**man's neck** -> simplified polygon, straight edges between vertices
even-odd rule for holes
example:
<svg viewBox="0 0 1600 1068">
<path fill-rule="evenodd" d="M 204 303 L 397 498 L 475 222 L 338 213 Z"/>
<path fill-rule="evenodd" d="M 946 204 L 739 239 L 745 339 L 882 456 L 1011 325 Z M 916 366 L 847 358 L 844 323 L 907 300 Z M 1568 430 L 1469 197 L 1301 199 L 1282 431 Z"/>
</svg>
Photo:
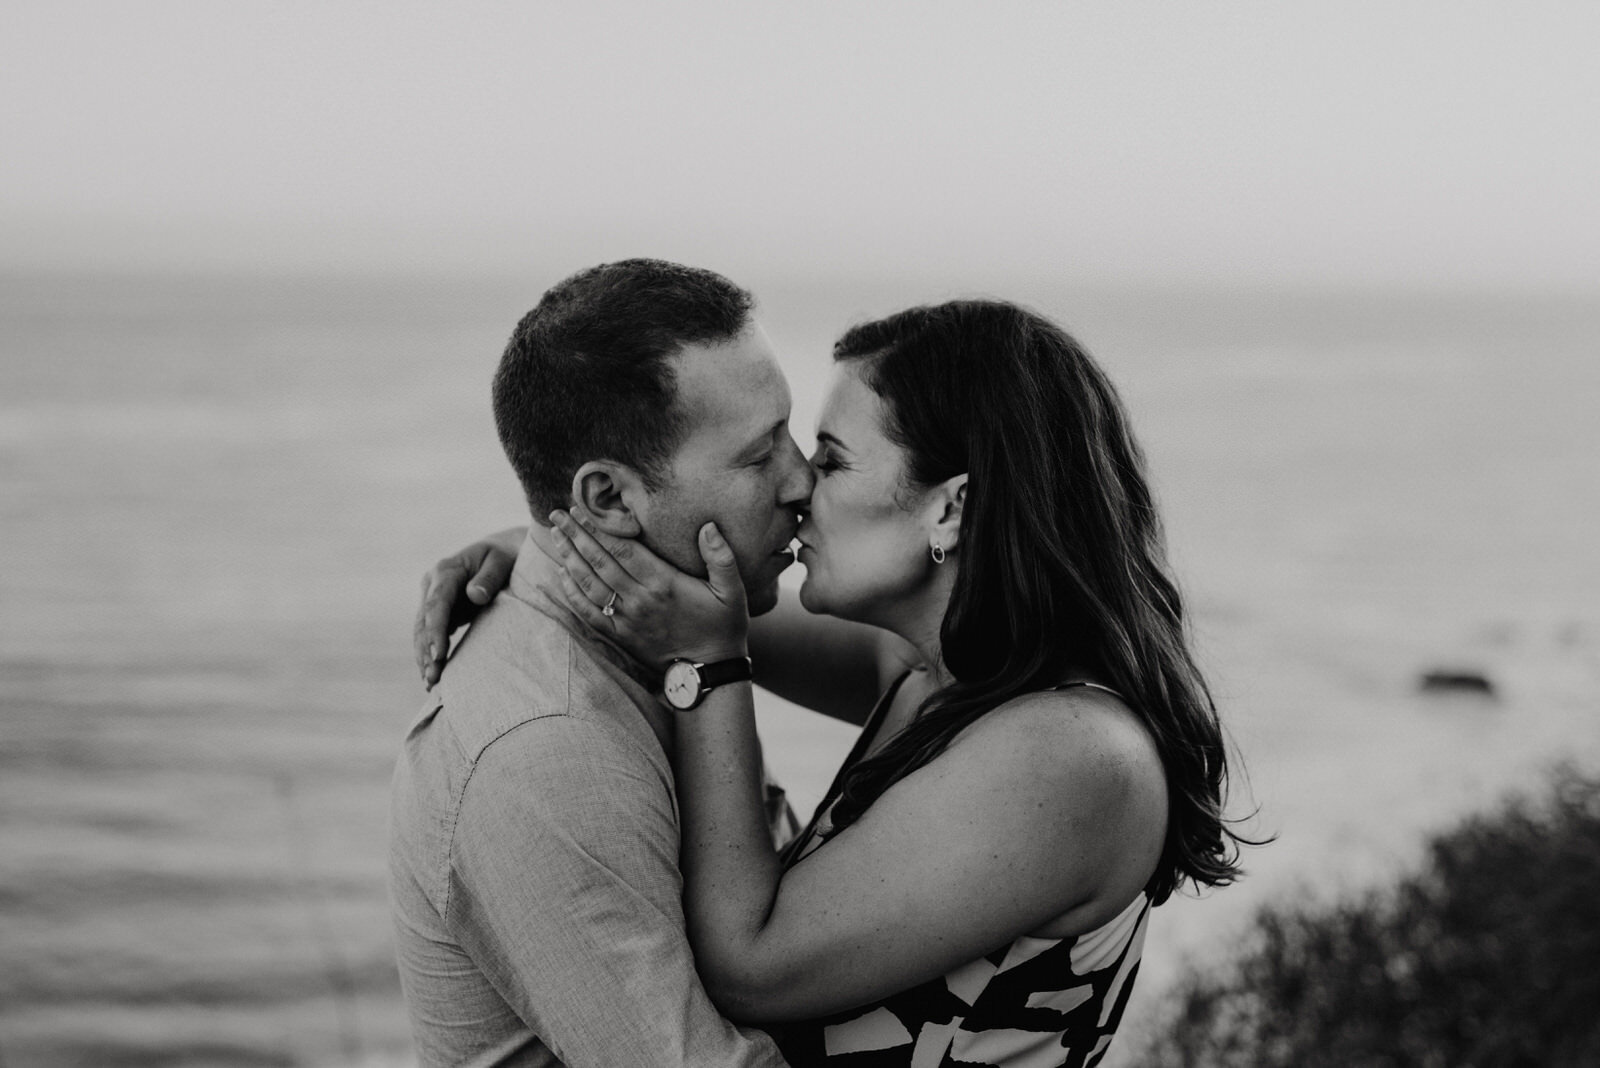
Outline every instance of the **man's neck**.
<svg viewBox="0 0 1600 1068">
<path fill-rule="evenodd" d="M 533 521 L 530 526 L 512 574 L 510 588 L 518 597 L 538 605 L 575 635 L 602 648 L 615 663 L 643 686 L 652 691 L 659 688 L 660 674 L 639 661 L 611 635 L 592 626 L 571 609 L 560 580 L 563 569 L 556 552 L 549 528 Z"/>
</svg>

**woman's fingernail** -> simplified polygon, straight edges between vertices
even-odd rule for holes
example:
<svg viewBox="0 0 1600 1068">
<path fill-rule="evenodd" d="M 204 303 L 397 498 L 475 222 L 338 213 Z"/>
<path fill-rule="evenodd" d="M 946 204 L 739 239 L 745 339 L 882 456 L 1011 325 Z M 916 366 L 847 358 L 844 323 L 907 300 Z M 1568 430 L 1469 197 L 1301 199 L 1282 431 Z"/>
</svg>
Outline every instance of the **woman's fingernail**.
<svg viewBox="0 0 1600 1068">
<path fill-rule="evenodd" d="M 486 589 L 482 586 L 477 584 L 473 584 L 468 587 L 468 592 L 479 597 L 485 597 L 487 593 Z"/>
<path fill-rule="evenodd" d="M 429 647 L 429 655 L 431 661 L 438 661 L 438 648 L 437 643 L 431 643 Z"/>
</svg>

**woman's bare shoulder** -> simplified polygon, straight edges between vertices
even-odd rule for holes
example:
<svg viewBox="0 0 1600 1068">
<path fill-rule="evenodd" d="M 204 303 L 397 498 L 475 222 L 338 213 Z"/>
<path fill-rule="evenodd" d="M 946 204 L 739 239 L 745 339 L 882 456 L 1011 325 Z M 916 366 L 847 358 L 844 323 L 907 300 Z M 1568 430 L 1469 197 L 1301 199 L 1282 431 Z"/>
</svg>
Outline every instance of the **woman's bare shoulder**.
<svg viewBox="0 0 1600 1068">
<path fill-rule="evenodd" d="M 1154 738 L 1135 711 L 1121 697 L 1096 687 L 1073 687 L 1030 693 L 1014 698 L 980 718 L 957 738 L 951 749 L 972 746 L 1007 755 L 1007 763 L 1045 785 L 1071 785 L 1073 794 L 1109 794 L 1124 798 L 1130 793 L 1159 793 L 1164 808 L 1165 776 Z"/>
</svg>

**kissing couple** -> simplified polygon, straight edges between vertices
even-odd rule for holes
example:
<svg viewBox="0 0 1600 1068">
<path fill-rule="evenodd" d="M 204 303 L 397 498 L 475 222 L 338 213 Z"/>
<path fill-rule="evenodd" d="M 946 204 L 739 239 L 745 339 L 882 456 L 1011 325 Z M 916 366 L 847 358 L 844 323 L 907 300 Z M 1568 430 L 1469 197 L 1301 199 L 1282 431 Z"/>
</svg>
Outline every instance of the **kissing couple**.
<svg viewBox="0 0 1600 1068">
<path fill-rule="evenodd" d="M 531 507 L 531 522 L 445 558 L 426 576 L 415 640 L 430 698 L 405 738 L 392 789 L 391 887 L 402 984 L 423 1065 L 714 1066 L 799 1065 L 1095 1065 L 1113 1039 L 1138 968 L 1149 913 L 1182 884 L 1223 886 L 1238 876 L 1238 837 L 1222 815 L 1228 767 L 1218 715 L 1192 655 L 1142 457 L 1120 399 L 1103 371 L 1061 327 L 1013 303 L 976 299 L 915 308 L 852 328 L 839 339 L 810 457 L 791 438 L 789 389 L 745 290 L 711 271 L 641 258 L 591 267 L 552 287 L 515 329 L 492 384 L 495 425 Z M 862 729 L 813 819 L 801 830 L 765 776 L 753 712 L 754 686 Z M 778 581 L 796 545 L 805 574 L 797 605 L 780 601 Z M 446 658 L 451 630 L 472 623 Z"/>
</svg>

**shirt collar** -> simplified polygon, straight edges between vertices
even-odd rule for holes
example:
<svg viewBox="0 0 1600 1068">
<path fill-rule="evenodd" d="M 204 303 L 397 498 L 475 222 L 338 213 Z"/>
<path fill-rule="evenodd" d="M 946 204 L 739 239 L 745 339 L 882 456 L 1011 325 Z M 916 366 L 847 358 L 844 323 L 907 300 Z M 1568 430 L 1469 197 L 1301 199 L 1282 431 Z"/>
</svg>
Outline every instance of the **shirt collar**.
<svg viewBox="0 0 1600 1068">
<path fill-rule="evenodd" d="M 561 586 L 562 567 L 556 557 L 549 529 L 536 522 L 530 524 L 512 572 L 509 587 L 513 595 L 531 604 L 588 645 L 651 693 L 659 692 L 663 676 L 636 659 L 613 637 L 593 627 L 571 610 Z"/>
</svg>

